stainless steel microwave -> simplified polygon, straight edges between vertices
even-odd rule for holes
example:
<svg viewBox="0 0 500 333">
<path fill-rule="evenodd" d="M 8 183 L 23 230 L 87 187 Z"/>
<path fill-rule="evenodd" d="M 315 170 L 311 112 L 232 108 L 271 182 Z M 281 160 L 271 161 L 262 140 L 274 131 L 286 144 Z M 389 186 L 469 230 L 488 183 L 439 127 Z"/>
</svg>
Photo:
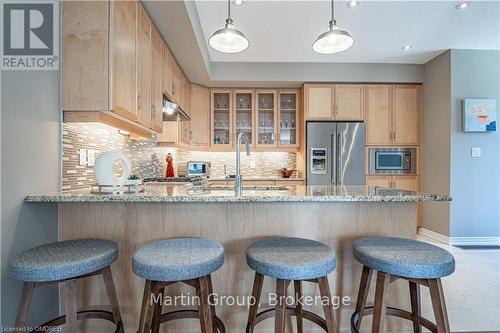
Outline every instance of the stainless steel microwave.
<svg viewBox="0 0 500 333">
<path fill-rule="evenodd" d="M 369 148 L 369 174 L 416 174 L 416 148 Z"/>
<path fill-rule="evenodd" d="M 195 176 L 210 177 L 210 166 L 211 166 L 210 162 L 204 162 L 191 161 L 187 162 L 187 175 L 190 176 Z"/>
</svg>

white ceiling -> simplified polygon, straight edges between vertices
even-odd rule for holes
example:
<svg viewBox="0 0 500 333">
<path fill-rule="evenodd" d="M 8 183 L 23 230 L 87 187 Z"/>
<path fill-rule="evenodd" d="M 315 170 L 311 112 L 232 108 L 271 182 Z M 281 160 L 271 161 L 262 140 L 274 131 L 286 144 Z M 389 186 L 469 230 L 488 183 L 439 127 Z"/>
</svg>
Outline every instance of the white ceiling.
<svg viewBox="0 0 500 333">
<path fill-rule="evenodd" d="M 326 31 L 330 17 L 329 2 L 324 0 L 298 1 L 279 1 L 245 0 L 243 5 L 238 7 L 232 6 L 232 17 L 237 28 L 245 34 L 250 42 L 250 48 L 240 54 L 223 54 L 208 47 L 207 39 L 215 31 L 223 26 L 227 13 L 227 2 L 218 0 L 195 0 L 196 8 L 203 36 L 201 42 L 206 44 L 211 62 L 338 62 L 361 63 L 404 63 L 423 64 L 447 49 L 500 49 L 500 1 L 472 1 L 470 6 L 463 10 L 455 10 L 456 1 L 359 1 L 359 7 L 348 8 L 345 1 L 335 1 L 335 17 L 339 26 L 353 35 L 356 41 L 352 48 L 342 53 L 331 55 L 319 55 L 312 52 L 311 44 L 320 33 Z M 413 47 L 408 51 L 400 50 L 404 44 L 409 44 Z"/>
</svg>

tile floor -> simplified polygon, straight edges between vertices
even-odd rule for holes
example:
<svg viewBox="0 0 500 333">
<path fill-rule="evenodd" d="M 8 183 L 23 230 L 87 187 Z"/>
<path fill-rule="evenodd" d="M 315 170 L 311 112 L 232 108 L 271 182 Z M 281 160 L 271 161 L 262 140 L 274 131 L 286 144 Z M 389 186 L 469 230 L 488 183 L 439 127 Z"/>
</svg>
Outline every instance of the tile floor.
<svg viewBox="0 0 500 333">
<path fill-rule="evenodd" d="M 446 249 L 455 256 L 456 264 L 456 271 L 450 276 L 443 279 L 443 284 L 451 329 L 452 332 L 470 332 L 474 331 L 489 332 L 500 332 L 500 250 L 494 249 L 481 250 L 481 249 L 466 250 L 444 244 L 419 235 L 417 239 L 435 244 Z M 427 288 L 422 288 L 422 314 L 429 319 L 433 318 L 432 308 L 430 304 L 430 298 Z"/>
</svg>

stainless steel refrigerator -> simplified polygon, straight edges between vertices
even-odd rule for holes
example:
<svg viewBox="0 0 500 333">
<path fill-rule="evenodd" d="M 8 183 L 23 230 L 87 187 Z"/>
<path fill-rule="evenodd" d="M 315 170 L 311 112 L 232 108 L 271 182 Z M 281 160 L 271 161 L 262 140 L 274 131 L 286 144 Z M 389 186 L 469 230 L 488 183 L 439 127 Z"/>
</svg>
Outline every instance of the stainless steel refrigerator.
<svg viewBox="0 0 500 333">
<path fill-rule="evenodd" d="M 307 140 L 307 185 L 361 185 L 365 184 L 365 125 L 361 122 L 308 122 L 306 130 Z"/>
</svg>

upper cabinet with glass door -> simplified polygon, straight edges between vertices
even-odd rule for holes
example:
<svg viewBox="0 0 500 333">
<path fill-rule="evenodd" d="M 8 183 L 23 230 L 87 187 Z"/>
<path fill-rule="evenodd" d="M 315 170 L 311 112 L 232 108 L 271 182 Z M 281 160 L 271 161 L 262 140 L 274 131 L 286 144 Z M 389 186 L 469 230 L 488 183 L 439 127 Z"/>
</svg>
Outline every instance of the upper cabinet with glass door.
<svg viewBox="0 0 500 333">
<path fill-rule="evenodd" d="M 253 125 L 254 121 L 253 102 L 254 102 L 253 95 L 253 90 L 235 90 L 234 95 L 233 109 L 235 110 L 234 115 L 233 127 L 235 128 L 235 141 L 240 133 L 244 133 L 241 140 L 241 143 L 248 143 L 252 146 L 254 142 L 253 137 Z"/>
<path fill-rule="evenodd" d="M 268 146 L 266 147 L 276 146 L 277 142 L 277 135 L 278 133 L 276 124 L 277 116 L 276 108 L 277 92 L 276 90 L 256 90 L 256 103 L 257 113 L 256 117 L 257 139 L 256 145 L 259 146 Z"/>
<path fill-rule="evenodd" d="M 212 146 L 224 147 L 224 146 L 232 146 L 232 134 L 231 97 L 231 90 L 212 90 L 211 96 L 212 120 Z"/>
<path fill-rule="evenodd" d="M 278 132 L 279 146 L 288 147 L 298 147 L 298 135 L 299 119 L 298 104 L 299 106 L 298 97 L 298 90 L 280 90 L 278 99 L 279 103 L 278 121 L 279 130 Z"/>
</svg>

